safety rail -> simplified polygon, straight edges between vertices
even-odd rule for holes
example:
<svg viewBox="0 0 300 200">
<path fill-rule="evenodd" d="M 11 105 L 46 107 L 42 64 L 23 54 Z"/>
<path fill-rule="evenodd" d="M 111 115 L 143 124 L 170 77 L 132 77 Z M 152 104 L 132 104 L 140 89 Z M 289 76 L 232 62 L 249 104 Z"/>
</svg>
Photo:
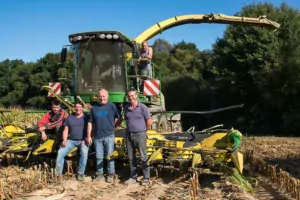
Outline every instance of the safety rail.
<svg viewBox="0 0 300 200">
<path fill-rule="evenodd" d="M 152 76 L 148 76 L 144 71 L 139 69 L 139 67 L 137 63 L 129 65 L 130 68 L 126 68 L 126 72 L 125 70 L 127 83 L 127 88 L 133 87 L 137 90 L 141 97 L 145 96 L 145 103 L 146 102 L 152 104 L 157 104 L 161 105 L 162 103 L 160 99 L 161 99 L 161 93 L 153 98 L 151 97 L 153 96 L 146 96 L 143 93 L 143 89 L 144 81 L 147 80 L 157 80 L 161 81 L 161 71 L 153 62 L 150 63 L 152 72 Z M 134 62 L 137 62 L 139 60 L 148 60 L 146 59 L 133 59 Z M 161 88 L 158 89 L 161 90 Z"/>
</svg>

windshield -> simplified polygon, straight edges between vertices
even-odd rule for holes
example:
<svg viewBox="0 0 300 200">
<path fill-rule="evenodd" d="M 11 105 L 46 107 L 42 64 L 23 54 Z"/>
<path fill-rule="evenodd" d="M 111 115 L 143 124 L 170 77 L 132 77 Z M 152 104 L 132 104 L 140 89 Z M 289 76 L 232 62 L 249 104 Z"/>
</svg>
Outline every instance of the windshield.
<svg viewBox="0 0 300 200">
<path fill-rule="evenodd" d="M 110 92 L 126 92 L 125 83 L 125 77 L 123 64 L 122 57 L 122 43 L 114 41 L 96 41 L 92 40 L 84 42 L 77 43 L 75 47 L 76 59 L 78 65 L 77 72 L 77 92 L 95 92 L 102 88 L 106 89 Z"/>
</svg>

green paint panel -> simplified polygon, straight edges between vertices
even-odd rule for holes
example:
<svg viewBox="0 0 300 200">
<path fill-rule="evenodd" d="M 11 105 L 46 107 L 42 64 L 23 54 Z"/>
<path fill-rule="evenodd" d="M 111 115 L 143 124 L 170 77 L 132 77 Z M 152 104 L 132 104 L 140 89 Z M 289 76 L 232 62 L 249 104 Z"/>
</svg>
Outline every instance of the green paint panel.
<svg viewBox="0 0 300 200">
<path fill-rule="evenodd" d="M 30 114 L 42 113 L 46 113 L 50 111 L 48 110 L 27 110 L 29 111 L 25 111 L 25 113 Z"/>
<path fill-rule="evenodd" d="M 109 92 L 109 100 L 110 102 L 119 103 L 126 101 L 126 97 L 124 92 Z"/>
</svg>

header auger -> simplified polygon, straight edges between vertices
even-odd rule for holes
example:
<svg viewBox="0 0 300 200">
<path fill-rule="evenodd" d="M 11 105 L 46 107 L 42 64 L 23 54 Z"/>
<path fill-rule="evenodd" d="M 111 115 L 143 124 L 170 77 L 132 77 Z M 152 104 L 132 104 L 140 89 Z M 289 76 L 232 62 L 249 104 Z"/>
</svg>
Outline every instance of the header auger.
<svg viewBox="0 0 300 200">
<path fill-rule="evenodd" d="M 217 165 L 228 165 L 234 167 L 242 174 L 243 168 L 243 156 L 239 149 L 242 139 L 242 135 L 237 129 L 221 129 L 217 126 L 200 131 L 191 130 L 182 132 L 181 113 L 198 115 L 213 114 L 231 109 L 242 108 L 244 105 L 231 106 L 210 111 L 166 111 L 165 106 L 165 100 L 161 88 L 161 77 L 160 68 L 151 63 L 153 77 L 149 77 L 142 72 L 137 74 L 137 61 L 140 56 L 140 45 L 160 33 L 174 27 L 186 24 L 214 23 L 221 24 L 237 24 L 262 27 L 273 29 L 280 28 L 279 24 L 262 16 L 255 18 L 235 16 L 229 16 L 221 14 L 196 14 L 179 16 L 165 20 L 154 25 L 132 40 L 125 35 L 117 31 L 98 31 L 77 33 L 69 35 L 70 45 L 64 46 L 61 52 L 61 63 L 64 64 L 67 56 L 67 47 L 71 46 L 75 56 L 74 65 L 74 73 L 71 90 L 67 85 L 62 85 L 62 93 L 56 93 L 50 86 L 43 86 L 42 89 L 47 91 L 62 103 L 69 112 L 73 112 L 73 105 L 76 100 L 84 103 L 87 113 L 91 105 L 97 101 L 97 94 L 99 89 L 104 88 L 109 91 L 109 101 L 115 103 L 123 113 L 123 107 L 127 102 L 126 91 L 133 87 L 139 92 L 138 99 L 150 108 L 152 123 L 152 130 L 147 132 L 148 139 L 147 144 L 149 158 L 148 164 L 152 166 L 167 166 L 171 168 L 194 169 L 212 164 Z M 32 156 L 48 155 L 56 152 L 56 138 L 50 138 L 44 143 L 37 139 L 38 133 L 27 134 L 27 139 L 22 141 L 19 145 L 6 148 L 2 156 L 12 153 L 21 152 L 30 152 Z M 118 127 L 115 132 L 115 151 L 106 159 L 116 159 L 122 161 L 127 159 L 124 141 L 125 127 Z M 155 83 L 157 93 L 145 94 L 145 81 Z M 69 154 L 70 158 L 76 154 L 76 148 Z"/>
</svg>

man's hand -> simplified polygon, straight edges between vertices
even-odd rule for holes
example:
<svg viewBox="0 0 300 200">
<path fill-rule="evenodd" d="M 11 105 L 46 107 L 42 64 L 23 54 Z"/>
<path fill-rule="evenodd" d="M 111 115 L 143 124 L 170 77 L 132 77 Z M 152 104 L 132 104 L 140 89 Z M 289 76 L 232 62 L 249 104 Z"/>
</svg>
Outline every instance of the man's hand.
<svg viewBox="0 0 300 200">
<path fill-rule="evenodd" d="M 67 142 L 66 141 L 62 141 L 61 146 L 64 147 L 66 146 Z"/>
<path fill-rule="evenodd" d="M 87 137 L 86 140 L 87 144 L 90 145 L 92 144 L 92 138 L 91 137 Z"/>
<path fill-rule="evenodd" d="M 44 142 L 45 141 L 47 140 L 47 136 L 45 132 L 46 131 L 42 131 L 41 138 Z"/>
<path fill-rule="evenodd" d="M 85 140 L 82 140 L 81 145 L 82 147 L 86 145 L 86 144 Z"/>
<path fill-rule="evenodd" d="M 41 127 L 39 127 L 39 131 L 42 132 L 47 128 L 44 126 Z"/>
</svg>

